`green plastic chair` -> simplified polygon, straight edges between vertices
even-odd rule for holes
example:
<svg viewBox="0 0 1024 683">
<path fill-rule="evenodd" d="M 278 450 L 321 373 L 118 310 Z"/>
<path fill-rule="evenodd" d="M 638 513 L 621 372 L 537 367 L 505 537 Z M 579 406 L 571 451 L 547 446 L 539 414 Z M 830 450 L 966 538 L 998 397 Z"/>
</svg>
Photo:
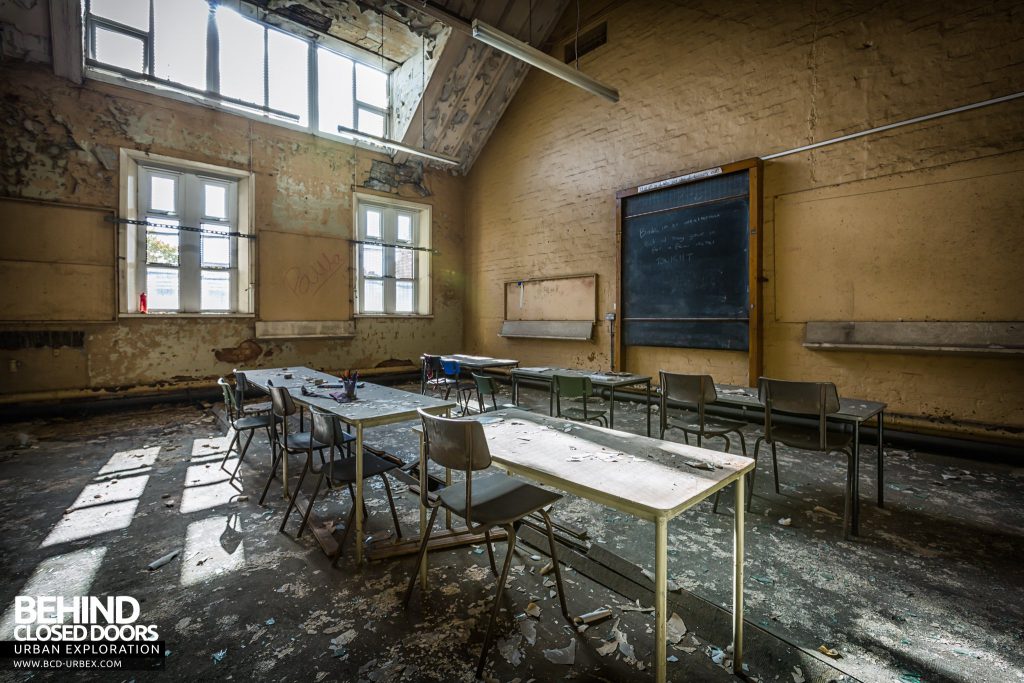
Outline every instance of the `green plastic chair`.
<svg viewBox="0 0 1024 683">
<path fill-rule="evenodd" d="M 588 377 L 584 376 L 554 374 L 552 380 L 552 389 L 555 394 L 555 417 L 562 417 L 577 421 L 588 422 L 593 420 L 608 427 L 607 411 L 603 409 L 594 410 L 589 407 L 589 400 L 593 392 L 592 380 Z M 582 399 L 581 407 L 572 406 L 563 408 L 560 401 L 564 399 Z"/>
<path fill-rule="evenodd" d="M 475 384 L 480 414 L 492 410 L 520 408 L 516 404 L 510 403 L 497 404 L 496 399 L 498 391 L 498 383 L 494 378 L 473 373 L 472 376 Z M 490 396 L 491 407 L 487 407 L 485 396 Z"/>
</svg>

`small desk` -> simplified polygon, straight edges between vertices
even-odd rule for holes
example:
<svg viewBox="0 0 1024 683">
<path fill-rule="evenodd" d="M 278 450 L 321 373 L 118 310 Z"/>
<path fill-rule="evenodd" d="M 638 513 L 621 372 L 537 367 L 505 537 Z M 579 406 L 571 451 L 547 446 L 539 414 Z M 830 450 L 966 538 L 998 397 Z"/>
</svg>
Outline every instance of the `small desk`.
<svg viewBox="0 0 1024 683">
<path fill-rule="evenodd" d="M 482 422 L 494 464 L 509 472 L 607 506 L 655 524 L 655 678 L 659 683 L 666 681 L 667 565 L 667 528 L 669 520 L 735 481 L 733 601 L 733 673 L 742 672 L 743 652 L 744 475 L 752 471 L 755 462 L 750 458 L 659 440 L 517 410 L 501 410 L 470 418 Z M 674 466 L 652 460 L 655 455 Z M 713 465 L 713 470 L 700 469 Z"/>
<path fill-rule="evenodd" d="M 527 379 L 545 382 L 549 385 L 549 414 L 554 412 L 553 375 L 558 374 L 589 377 L 595 387 L 609 388 L 609 427 L 614 429 L 614 422 L 615 390 L 629 386 L 646 385 L 647 425 L 647 436 L 651 436 L 651 377 L 624 373 L 611 373 L 591 372 L 572 369 L 537 367 L 531 368 L 516 368 L 511 371 L 513 387 L 513 400 L 518 406 L 518 382 L 522 379 Z"/>
<path fill-rule="evenodd" d="M 481 370 L 500 368 L 513 368 L 519 365 L 519 360 L 509 359 L 498 359 L 489 357 L 460 354 L 442 355 L 441 357 L 443 361 L 457 361 L 460 365 L 460 369 Z M 426 353 L 421 358 L 421 394 L 425 391 L 427 376 L 427 367 L 425 361 Z"/>
<path fill-rule="evenodd" d="M 853 456 L 854 460 L 853 507 L 851 514 L 851 534 L 855 535 L 859 534 L 859 513 L 860 509 L 859 490 L 859 463 L 860 430 L 863 423 L 872 419 L 877 419 L 877 503 L 879 507 L 884 507 L 883 470 L 884 451 L 882 446 L 884 435 L 884 411 L 888 404 L 878 402 L 840 397 L 840 411 L 828 415 L 829 420 L 849 424 L 853 426 Z M 718 398 L 717 403 L 741 408 L 745 410 L 751 408 L 763 411 L 764 407 L 759 400 L 757 388 L 715 383 Z"/>
<path fill-rule="evenodd" d="M 417 409 L 421 408 L 431 414 L 446 415 L 457 405 L 453 402 L 369 383 L 357 388 L 357 401 L 341 404 L 326 394 L 340 389 L 315 388 L 312 380 L 321 379 L 328 383 L 341 383 L 339 378 L 305 367 L 244 370 L 247 382 L 269 394 L 269 385 L 287 387 L 296 403 L 315 407 L 331 413 L 355 430 L 356 475 L 354 508 L 355 516 L 356 559 L 359 564 L 363 557 L 363 457 L 363 436 L 364 428 L 418 419 Z M 304 385 L 317 393 L 313 396 L 302 395 L 300 388 Z M 287 490 L 287 456 L 283 460 L 283 479 Z M 292 379 L 284 379 L 285 372 L 292 374 Z M 325 540 L 317 535 L 322 547 Z M 324 548 L 330 555 L 330 549 Z"/>
</svg>

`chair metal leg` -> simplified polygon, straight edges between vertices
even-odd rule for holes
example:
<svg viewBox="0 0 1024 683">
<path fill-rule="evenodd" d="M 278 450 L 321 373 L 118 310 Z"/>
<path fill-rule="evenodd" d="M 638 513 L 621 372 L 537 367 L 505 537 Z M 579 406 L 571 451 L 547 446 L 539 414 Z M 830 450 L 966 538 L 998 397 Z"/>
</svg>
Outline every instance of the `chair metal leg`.
<svg viewBox="0 0 1024 683">
<path fill-rule="evenodd" d="M 409 584 L 403 600 L 403 608 L 407 608 L 421 567 L 423 558 L 426 553 L 427 547 L 436 518 L 439 506 L 432 508 L 431 513 L 424 536 L 421 541 L 420 547 Z"/>
<path fill-rule="evenodd" d="M 489 559 L 493 574 L 496 578 L 498 574 L 491 538 L 488 528 L 484 533 Z"/>
<path fill-rule="evenodd" d="M 402 537 L 402 533 L 397 513 L 391 488 L 386 474 L 381 473 L 381 477 L 383 481 L 391 512 L 395 528 L 396 535 L 397 539 Z"/>
<path fill-rule="evenodd" d="M 317 480 L 312 493 L 307 503 L 307 507 L 304 514 L 295 538 L 299 538 L 308 525 L 309 519 L 321 486 L 325 477 L 325 471 L 322 469 Z M 301 486 L 296 486 L 296 495 L 292 498 L 297 498 Z"/>
<path fill-rule="evenodd" d="M 572 624 L 572 619 L 569 613 L 557 555 L 556 542 L 554 536 L 551 522 L 548 511 L 541 509 L 540 512 L 545 521 L 546 527 L 546 531 L 549 543 L 551 560 L 556 579 L 556 586 L 563 616 Z"/>
<path fill-rule="evenodd" d="M 354 523 L 355 513 L 355 508 L 354 503 L 351 507 L 346 521 L 345 528 L 339 541 L 337 553 L 334 558 L 332 563 L 332 567 L 336 567 L 342 555 L 344 545 L 349 535 L 351 529 Z"/>
<path fill-rule="evenodd" d="M 723 435 L 720 436 L 722 437 L 725 443 L 725 452 L 727 453 L 731 451 L 731 443 L 727 436 L 723 434 Z"/>
<path fill-rule="evenodd" d="M 237 443 L 239 439 L 239 432 L 231 427 L 234 432 L 232 439 L 227 448 L 220 464 L 221 469 L 225 471 L 224 465 L 229 457 L 232 450 Z"/>
<path fill-rule="evenodd" d="M 301 487 L 305 477 L 309 469 L 309 459 L 307 458 L 297 483 L 294 495 L 290 497 L 288 504 L 279 529 L 280 532 L 284 532 L 288 520 L 292 511 L 297 505 L 298 494 L 301 490 Z"/>
<path fill-rule="evenodd" d="M 486 657 L 492 642 L 498 614 L 500 609 L 501 601 L 511 564 L 517 539 L 515 526 L 509 524 L 504 526 L 508 537 L 508 545 L 507 552 L 501 575 L 498 581 L 494 602 L 484 642 L 476 672 L 477 678 L 481 678 L 486 661 Z"/>
<path fill-rule="evenodd" d="M 263 504 L 270 487 L 276 475 L 277 469 L 280 463 L 280 459 L 284 450 L 283 448 L 272 448 L 272 458 L 270 471 L 264 489 L 260 498 L 259 503 L 261 505 Z M 288 457 L 285 453 L 283 457 Z"/>
<path fill-rule="evenodd" d="M 777 457 L 777 452 L 776 443 L 773 441 L 771 444 L 774 478 L 775 482 L 775 493 L 780 494 L 779 479 Z"/>
<path fill-rule="evenodd" d="M 758 458 L 760 445 L 764 439 L 764 436 L 759 436 L 755 441 L 753 456 L 754 462 L 754 467 L 750 474 L 750 480 L 747 492 L 747 510 L 751 509 L 753 493 L 757 469 Z"/>
<path fill-rule="evenodd" d="M 852 523 L 852 517 L 855 493 L 855 484 L 856 470 L 853 451 L 847 453 L 848 461 L 848 468 L 845 492 L 843 531 L 843 536 L 845 540 L 849 540 L 851 535 Z"/>
<path fill-rule="evenodd" d="M 254 434 L 255 430 L 253 429 L 248 431 L 249 432 L 245 443 L 240 452 L 238 461 L 229 479 L 229 484 L 231 484 L 239 473 L 243 461 L 246 453 Z"/>
</svg>

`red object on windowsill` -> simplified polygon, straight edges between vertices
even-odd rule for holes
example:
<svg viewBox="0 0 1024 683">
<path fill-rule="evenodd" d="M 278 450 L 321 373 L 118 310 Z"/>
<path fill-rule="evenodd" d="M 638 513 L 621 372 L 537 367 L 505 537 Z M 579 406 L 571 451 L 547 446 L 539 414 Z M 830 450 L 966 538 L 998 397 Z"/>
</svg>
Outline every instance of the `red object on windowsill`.
<svg viewBox="0 0 1024 683">
<path fill-rule="evenodd" d="M 147 297 L 145 292 L 141 292 L 139 299 L 139 313 L 148 313 L 147 302 Z"/>
</svg>

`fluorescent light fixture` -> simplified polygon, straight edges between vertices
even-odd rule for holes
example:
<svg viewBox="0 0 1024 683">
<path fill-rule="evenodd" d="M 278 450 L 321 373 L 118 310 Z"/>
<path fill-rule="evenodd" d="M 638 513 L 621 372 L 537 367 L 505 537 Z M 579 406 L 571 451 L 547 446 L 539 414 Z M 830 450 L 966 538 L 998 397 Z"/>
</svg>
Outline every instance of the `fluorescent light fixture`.
<svg viewBox="0 0 1024 683">
<path fill-rule="evenodd" d="M 358 140 L 390 148 L 396 151 L 407 153 L 441 163 L 456 166 L 462 163 L 457 159 L 404 144 L 391 140 L 362 132 L 354 129 L 339 125 L 337 128 L 339 133 Z"/>
<path fill-rule="evenodd" d="M 616 103 L 619 99 L 618 90 L 603 84 L 596 80 L 517 39 L 479 20 L 473 20 L 472 25 L 472 37 L 492 47 L 590 92 Z"/>
</svg>

